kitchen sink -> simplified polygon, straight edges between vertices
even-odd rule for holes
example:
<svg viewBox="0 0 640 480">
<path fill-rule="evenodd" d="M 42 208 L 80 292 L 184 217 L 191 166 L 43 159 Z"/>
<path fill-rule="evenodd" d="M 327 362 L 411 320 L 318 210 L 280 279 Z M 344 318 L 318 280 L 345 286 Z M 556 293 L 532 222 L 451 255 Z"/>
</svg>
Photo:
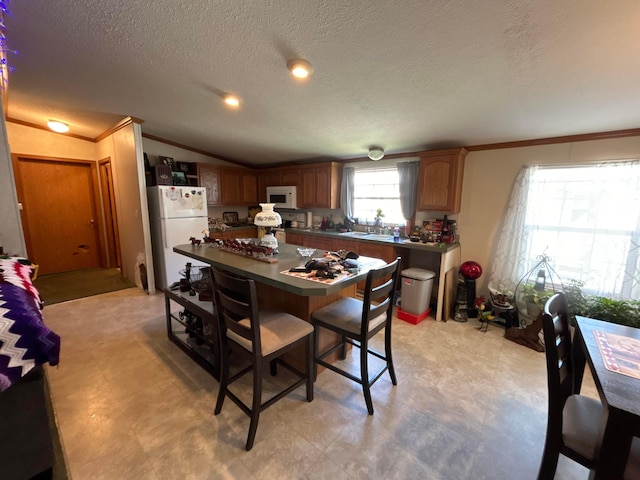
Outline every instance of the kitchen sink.
<svg viewBox="0 0 640 480">
<path fill-rule="evenodd" d="M 369 232 L 355 231 L 351 231 L 349 232 L 341 232 L 340 235 L 357 237 L 364 236 L 368 236 L 372 234 Z"/>
</svg>

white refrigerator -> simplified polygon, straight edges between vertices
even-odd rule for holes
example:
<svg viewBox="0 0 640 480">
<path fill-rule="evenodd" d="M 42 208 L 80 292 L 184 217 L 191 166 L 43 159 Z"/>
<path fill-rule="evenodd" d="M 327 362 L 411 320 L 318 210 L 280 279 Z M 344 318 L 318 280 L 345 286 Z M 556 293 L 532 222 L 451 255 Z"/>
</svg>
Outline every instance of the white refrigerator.
<svg viewBox="0 0 640 480">
<path fill-rule="evenodd" d="M 188 186 L 155 186 L 147 188 L 154 266 L 156 289 L 162 289 L 169 286 L 183 278 L 179 272 L 185 269 L 186 262 L 190 262 L 194 266 L 207 266 L 185 256 L 173 252 L 173 246 L 189 243 L 191 236 L 201 240 L 204 236 L 203 231 L 208 229 L 208 214 L 205 188 Z"/>
</svg>

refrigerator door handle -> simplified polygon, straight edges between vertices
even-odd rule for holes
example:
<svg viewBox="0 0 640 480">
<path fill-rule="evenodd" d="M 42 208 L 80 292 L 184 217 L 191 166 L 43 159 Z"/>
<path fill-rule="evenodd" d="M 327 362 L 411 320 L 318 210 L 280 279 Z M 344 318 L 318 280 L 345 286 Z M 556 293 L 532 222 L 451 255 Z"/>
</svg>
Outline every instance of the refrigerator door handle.
<svg viewBox="0 0 640 480">
<path fill-rule="evenodd" d="M 161 227 L 163 244 L 164 248 L 170 248 L 168 234 L 166 226 L 166 221 L 161 221 L 160 224 Z"/>
</svg>

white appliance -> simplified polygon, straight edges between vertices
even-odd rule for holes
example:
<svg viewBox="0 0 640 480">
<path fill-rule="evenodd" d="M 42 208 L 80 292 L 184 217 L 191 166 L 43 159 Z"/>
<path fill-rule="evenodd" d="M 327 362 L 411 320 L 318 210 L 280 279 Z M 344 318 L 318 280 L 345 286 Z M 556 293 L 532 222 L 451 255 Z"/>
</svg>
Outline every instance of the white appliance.
<svg viewBox="0 0 640 480">
<path fill-rule="evenodd" d="M 267 203 L 271 203 L 275 204 L 275 209 L 297 209 L 297 186 L 267 186 Z"/>
<path fill-rule="evenodd" d="M 147 193 L 150 219 L 156 288 L 161 289 L 168 287 L 182 278 L 179 272 L 185 269 L 186 262 L 191 262 L 193 266 L 207 266 L 173 251 L 173 246 L 189 243 L 190 236 L 200 240 L 204 237 L 203 230 L 208 229 L 208 216 L 205 187 L 179 186 L 156 186 L 147 188 Z"/>
</svg>

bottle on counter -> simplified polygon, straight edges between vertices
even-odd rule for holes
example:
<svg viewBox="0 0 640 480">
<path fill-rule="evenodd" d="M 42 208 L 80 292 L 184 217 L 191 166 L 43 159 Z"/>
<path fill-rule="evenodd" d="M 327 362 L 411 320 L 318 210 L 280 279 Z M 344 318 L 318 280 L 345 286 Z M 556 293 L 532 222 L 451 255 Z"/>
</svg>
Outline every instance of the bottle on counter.
<svg viewBox="0 0 640 480">
<path fill-rule="evenodd" d="M 332 218 L 332 215 L 330 215 L 327 224 L 327 229 L 330 230 L 334 230 L 335 228 L 335 224 Z"/>
<path fill-rule="evenodd" d="M 451 243 L 452 241 L 451 234 L 449 229 L 449 225 L 447 215 L 444 215 L 444 219 L 442 221 L 442 232 L 440 241 L 443 243 Z"/>
<path fill-rule="evenodd" d="M 320 227 L 321 230 L 327 230 L 327 222 L 326 217 L 323 216 L 322 219 Z"/>
<path fill-rule="evenodd" d="M 398 226 L 395 226 L 393 234 L 394 242 L 400 242 L 400 230 Z"/>
</svg>

